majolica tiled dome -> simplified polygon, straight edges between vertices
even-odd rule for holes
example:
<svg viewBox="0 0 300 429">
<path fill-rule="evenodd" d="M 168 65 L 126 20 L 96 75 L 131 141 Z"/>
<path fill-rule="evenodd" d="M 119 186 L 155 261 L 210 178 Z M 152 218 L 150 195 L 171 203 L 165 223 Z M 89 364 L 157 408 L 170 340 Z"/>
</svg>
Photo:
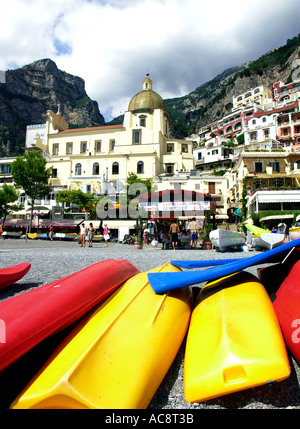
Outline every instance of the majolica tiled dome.
<svg viewBox="0 0 300 429">
<path fill-rule="evenodd" d="M 161 109 L 166 110 L 165 104 L 161 96 L 152 90 L 152 81 L 148 76 L 143 82 L 143 90 L 136 94 L 131 100 L 129 104 L 128 110 L 134 112 L 147 112 L 152 111 L 155 109 Z"/>
</svg>

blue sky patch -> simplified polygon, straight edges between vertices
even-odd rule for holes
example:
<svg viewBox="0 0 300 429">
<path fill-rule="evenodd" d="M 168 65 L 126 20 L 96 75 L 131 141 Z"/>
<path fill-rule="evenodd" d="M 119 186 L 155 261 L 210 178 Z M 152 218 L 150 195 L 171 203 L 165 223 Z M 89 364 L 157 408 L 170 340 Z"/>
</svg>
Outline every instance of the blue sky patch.
<svg viewBox="0 0 300 429">
<path fill-rule="evenodd" d="M 54 46 L 56 50 L 56 54 L 59 56 L 64 55 L 68 55 L 72 53 L 72 50 L 71 46 L 66 43 L 61 42 L 58 38 L 55 38 L 54 41 Z"/>
</svg>

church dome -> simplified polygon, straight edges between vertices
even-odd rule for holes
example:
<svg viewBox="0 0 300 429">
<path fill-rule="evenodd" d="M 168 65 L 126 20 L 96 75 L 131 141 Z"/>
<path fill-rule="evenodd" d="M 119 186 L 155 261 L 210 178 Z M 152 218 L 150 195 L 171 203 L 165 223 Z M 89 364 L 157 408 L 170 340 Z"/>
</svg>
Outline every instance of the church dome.
<svg viewBox="0 0 300 429">
<path fill-rule="evenodd" d="M 139 112 L 151 112 L 155 109 L 161 109 L 166 111 L 166 106 L 161 96 L 152 90 L 152 81 L 148 76 L 143 82 L 143 90 L 136 94 L 131 100 L 129 104 L 128 110 L 134 113 Z"/>
</svg>

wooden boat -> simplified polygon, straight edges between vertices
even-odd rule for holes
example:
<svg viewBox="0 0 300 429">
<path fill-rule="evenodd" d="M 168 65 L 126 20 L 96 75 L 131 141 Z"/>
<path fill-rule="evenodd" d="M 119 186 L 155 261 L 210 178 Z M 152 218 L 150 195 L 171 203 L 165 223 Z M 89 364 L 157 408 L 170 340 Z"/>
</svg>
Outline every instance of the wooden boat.
<svg viewBox="0 0 300 429">
<path fill-rule="evenodd" d="M 255 246 L 262 248 L 268 249 L 269 250 L 281 245 L 284 244 L 285 235 L 284 234 L 274 233 L 260 233 L 262 234 L 252 236 L 252 244 L 255 244 Z"/>
<path fill-rule="evenodd" d="M 68 276 L 53 282 L 0 302 L 0 311 L 1 319 L 5 321 L 6 337 L 6 343 L 0 343 L 0 371 L 6 367 L 45 338 L 58 331 L 70 325 L 81 317 L 120 286 L 124 282 L 140 271 L 127 260 L 104 260 Z"/>
<path fill-rule="evenodd" d="M 9 286 L 13 284 L 25 276 L 31 267 L 31 263 L 22 263 L 9 267 L 0 269 L 0 289 L 2 289 Z M 3 320 L 2 314 L 1 316 L 2 320 Z"/>
<path fill-rule="evenodd" d="M 294 240 L 300 238 L 300 227 L 292 227 L 290 228 L 289 229 L 289 238 L 290 240 Z"/>
<path fill-rule="evenodd" d="M 286 342 L 288 348 L 300 364 L 300 315 L 299 311 L 300 305 L 300 284 L 299 280 L 300 276 L 300 259 L 298 259 L 290 269 L 286 273 L 285 277 L 276 293 L 276 298 L 273 304 Z"/>
<path fill-rule="evenodd" d="M 14 402 L 10 408 L 62 408 L 75 409 L 79 408 L 134 409 L 147 407 L 173 361 L 187 331 L 191 312 L 192 298 L 191 288 L 187 288 L 163 295 L 155 295 L 147 280 L 147 273 L 141 273 L 130 279 L 92 314 L 88 317 L 72 332 L 21 395 Z M 151 271 L 179 271 L 168 263 Z"/>
<path fill-rule="evenodd" d="M 187 338 L 184 366 L 184 393 L 187 402 L 201 402 L 224 395 L 287 378 L 290 374 L 289 362 L 284 342 L 276 315 L 268 295 L 264 288 L 255 276 L 245 272 L 241 272 L 206 285 L 201 291 L 197 299 L 192 315 Z"/>
<path fill-rule="evenodd" d="M 220 229 L 217 229 L 210 232 L 209 237 L 212 244 L 213 245 L 221 251 L 227 250 L 236 246 L 240 246 L 245 243 L 245 238 L 244 234 L 240 232 Z"/>
</svg>

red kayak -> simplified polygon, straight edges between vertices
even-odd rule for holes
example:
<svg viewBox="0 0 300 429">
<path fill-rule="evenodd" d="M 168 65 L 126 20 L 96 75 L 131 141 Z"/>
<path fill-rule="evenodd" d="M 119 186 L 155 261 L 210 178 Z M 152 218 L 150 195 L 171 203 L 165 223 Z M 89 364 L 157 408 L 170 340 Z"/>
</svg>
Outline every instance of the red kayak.
<svg viewBox="0 0 300 429">
<path fill-rule="evenodd" d="M 61 330 L 70 325 L 107 297 L 127 280 L 140 272 L 132 263 L 126 260 L 113 260 L 109 259 L 97 263 L 75 273 L 56 281 L 15 296 L 4 301 L 0 302 L 0 318 L 3 322 L 1 326 L 5 331 L 5 342 L 0 342 L 0 370 L 2 370 L 47 337 Z"/>
<path fill-rule="evenodd" d="M 259 279 L 269 294 L 271 299 L 273 300 L 274 293 L 278 290 L 280 286 L 296 262 L 300 259 L 300 247 L 291 250 L 280 263 L 273 264 L 269 266 L 262 268 L 257 269 L 257 275 Z"/>
<path fill-rule="evenodd" d="M 279 321 L 285 340 L 287 346 L 298 362 L 300 363 L 300 280 L 300 260 L 298 259 L 294 264 L 287 274 L 276 293 L 276 297 L 273 305 Z"/>
<path fill-rule="evenodd" d="M 0 289 L 2 289 L 11 285 L 19 280 L 24 276 L 25 276 L 31 267 L 31 263 L 22 263 L 17 265 L 16 265 L 6 268 L 4 268 L 0 269 Z"/>
</svg>

